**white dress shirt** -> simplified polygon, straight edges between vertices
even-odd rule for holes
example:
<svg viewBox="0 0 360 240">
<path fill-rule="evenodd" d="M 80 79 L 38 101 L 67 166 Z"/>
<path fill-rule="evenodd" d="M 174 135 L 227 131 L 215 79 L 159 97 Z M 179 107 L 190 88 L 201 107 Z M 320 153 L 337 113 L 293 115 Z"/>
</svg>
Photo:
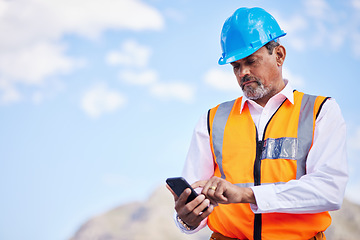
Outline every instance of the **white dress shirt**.
<svg viewBox="0 0 360 240">
<path fill-rule="evenodd" d="M 254 213 L 269 213 L 273 212 L 286 213 L 315 213 L 340 209 L 343 199 L 346 185 L 348 178 L 348 171 L 346 155 L 346 126 L 339 107 L 335 100 L 331 98 L 325 102 L 315 123 L 314 139 L 312 147 L 308 155 L 306 165 L 306 174 L 297 180 L 292 180 L 283 184 L 270 184 L 251 187 L 254 193 L 257 205 L 251 204 L 251 208 Z M 214 174 L 214 161 L 212 155 L 207 127 L 207 112 L 200 119 L 195 127 L 182 175 L 191 184 L 196 181 L 210 179 Z M 277 109 L 286 98 L 294 104 L 293 89 L 286 79 L 285 81 L 286 85 L 284 89 L 270 99 L 264 107 L 249 99 L 244 96 L 242 101 L 241 112 L 246 101 L 252 117 L 258 131 L 259 138 L 262 138 L 264 129 L 268 121 Z M 197 232 L 207 224 L 207 219 L 204 220 L 197 229 L 188 231 L 176 221 L 177 226 L 184 232 L 189 233 Z"/>
</svg>

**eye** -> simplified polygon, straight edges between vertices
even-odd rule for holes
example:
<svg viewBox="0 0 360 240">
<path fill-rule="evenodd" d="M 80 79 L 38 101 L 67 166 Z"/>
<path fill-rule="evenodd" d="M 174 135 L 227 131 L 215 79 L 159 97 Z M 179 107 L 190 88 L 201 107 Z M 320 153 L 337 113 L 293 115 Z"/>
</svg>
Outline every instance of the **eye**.
<svg viewBox="0 0 360 240">
<path fill-rule="evenodd" d="M 240 65 L 238 64 L 231 64 L 234 70 L 235 70 L 239 69 Z"/>
<path fill-rule="evenodd" d="M 250 65 L 256 62 L 256 59 L 252 58 L 248 58 L 250 59 L 247 59 L 246 63 L 249 65 Z"/>
</svg>

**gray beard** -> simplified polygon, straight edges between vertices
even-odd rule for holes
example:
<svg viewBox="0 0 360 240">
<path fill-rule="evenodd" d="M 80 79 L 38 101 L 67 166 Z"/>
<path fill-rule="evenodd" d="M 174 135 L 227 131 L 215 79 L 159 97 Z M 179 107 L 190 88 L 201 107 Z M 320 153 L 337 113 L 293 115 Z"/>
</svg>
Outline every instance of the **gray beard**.
<svg viewBox="0 0 360 240">
<path fill-rule="evenodd" d="M 265 96 L 270 93 L 270 89 L 269 87 L 265 87 L 261 82 L 257 82 L 258 86 L 254 88 L 255 87 L 250 86 L 246 86 L 242 89 L 244 94 L 248 99 L 255 100 L 263 98 Z"/>
</svg>

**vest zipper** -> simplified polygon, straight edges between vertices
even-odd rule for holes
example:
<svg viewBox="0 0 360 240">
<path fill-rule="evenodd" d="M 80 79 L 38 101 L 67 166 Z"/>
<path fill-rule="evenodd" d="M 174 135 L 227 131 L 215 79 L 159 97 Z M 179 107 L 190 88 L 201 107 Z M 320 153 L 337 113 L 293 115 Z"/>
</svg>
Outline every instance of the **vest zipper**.
<svg viewBox="0 0 360 240">
<path fill-rule="evenodd" d="M 256 129 L 256 156 L 254 164 L 254 185 L 256 186 L 261 185 L 261 159 L 263 144 L 263 140 L 258 141 L 258 134 Z"/>
<path fill-rule="evenodd" d="M 259 141 L 257 128 L 255 126 L 256 132 L 256 156 L 254 164 L 254 185 L 257 186 L 261 185 L 261 159 L 263 147 L 263 143 L 265 138 L 265 134 L 268 126 L 273 117 L 284 103 L 285 103 L 286 99 L 285 99 L 271 117 L 265 126 L 263 134 L 262 140 Z M 255 214 L 254 223 L 254 240 L 261 240 L 262 224 L 262 214 Z"/>
<path fill-rule="evenodd" d="M 263 139 L 259 141 L 257 128 L 255 126 L 256 132 L 256 156 L 254 164 L 254 173 L 253 171 L 254 177 L 254 185 L 256 186 L 261 185 L 261 159 L 263 143 Z M 253 236 L 254 234 L 254 240 L 261 240 L 262 219 L 262 214 L 255 214 L 254 223 L 254 231 Z"/>
</svg>

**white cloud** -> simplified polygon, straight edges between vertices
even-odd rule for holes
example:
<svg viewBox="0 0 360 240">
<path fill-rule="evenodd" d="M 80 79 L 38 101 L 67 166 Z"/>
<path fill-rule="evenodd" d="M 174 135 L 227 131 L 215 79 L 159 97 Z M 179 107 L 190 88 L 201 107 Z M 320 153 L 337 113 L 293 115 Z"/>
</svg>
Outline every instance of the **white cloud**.
<svg viewBox="0 0 360 240">
<path fill-rule="evenodd" d="M 195 94 L 195 88 L 192 86 L 188 84 L 179 82 L 172 82 L 170 83 L 159 83 L 153 84 L 150 88 L 150 93 L 159 98 L 160 98 L 164 100 L 179 100 L 183 102 L 189 103 L 192 102 Z"/>
<path fill-rule="evenodd" d="M 360 0 L 352 0 L 352 5 L 355 9 L 360 10 Z"/>
<path fill-rule="evenodd" d="M 307 29 L 307 28 L 309 25 L 308 21 L 307 21 L 306 17 L 305 17 L 301 15 L 294 15 L 289 19 L 283 19 L 280 15 L 274 14 L 274 16 L 277 20 L 282 29 L 286 32 L 291 34 L 294 33 Z"/>
<path fill-rule="evenodd" d="M 299 51 L 301 51 L 305 50 L 306 44 L 308 44 L 306 38 L 303 37 L 303 34 L 298 34 L 302 31 L 306 30 L 308 26 L 308 23 L 306 17 L 298 15 L 294 15 L 289 19 L 284 20 L 286 19 L 281 18 L 281 16 L 276 15 L 275 17 L 277 20 L 282 29 L 288 34 L 287 39 L 287 40 L 292 47 Z"/>
<path fill-rule="evenodd" d="M 0 32 L 4 33 L 0 39 L 0 77 L 5 78 L 12 83 L 11 85 L 14 91 L 21 95 L 20 88 L 21 84 L 40 86 L 50 77 L 60 73 L 69 73 L 77 66 L 78 62 L 65 54 L 65 47 L 61 42 L 64 35 L 69 34 L 81 35 L 87 38 L 94 38 L 99 36 L 108 29 L 118 30 L 125 29 L 134 31 L 151 30 L 162 30 L 164 26 L 164 19 L 158 10 L 139 0 L 109 0 L 105 1 L 97 0 L 16 0 L 9 1 L 0 0 Z M 0 101 L 16 97 L 9 97 L 10 93 L 9 87 L 5 92 L 3 87 L 0 96 Z"/>
<path fill-rule="evenodd" d="M 32 45 L 30 43 L 47 40 L 58 40 L 65 34 L 71 33 L 81 35 L 87 37 L 94 37 L 98 36 L 107 29 L 127 29 L 135 31 L 144 30 L 161 30 L 164 26 L 164 21 L 160 13 L 154 8 L 137 0 L 108 0 L 106 1 L 96 0 L 18 0 L 6 1 L 2 0 L 0 8 L 2 11 L 2 18 L 7 20 L 0 22 L 0 28 L 1 32 L 6 32 L 0 40 L 0 47 L 14 47 L 26 45 Z"/>
<path fill-rule="evenodd" d="M 49 99 L 52 98 L 56 97 L 58 93 L 63 91 L 66 90 L 66 86 L 63 81 L 62 81 L 58 79 L 52 79 L 51 81 L 47 81 L 36 89 L 31 93 L 28 94 L 28 99 L 32 100 L 32 102 L 36 104 L 40 104 Z"/>
<path fill-rule="evenodd" d="M 65 73 L 70 71 L 80 63 L 64 55 L 65 48 L 61 45 L 45 42 L 43 43 L 38 43 L 24 48 L 20 48 L 10 51 L 3 51 L 0 55 L 0 73 L 2 77 L 9 79 L 15 82 L 20 82 L 32 85 L 39 85 L 48 77 L 54 74 Z"/>
<path fill-rule="evenodd" d="M 333 33 L 329 34 L 328 33 L 329 39 L 329 41 L 332 49 L 339 49 L 342 45 L 343 47 L 345 40 L 346 42 L 346 36 L 348 35 L 345 29 L 341 28 L 336 28 Z"/>
<path fill-rule="evenodd" d="M 343 2 L 344 7 L 351 7 L 344 12 L 344 8 L 335 7 L 331 2 L 324 0 L 302 0 L 304 8 L 299 10 L 303 13 L 300 15 L 296 14 L 292 14 L 287 18 L 283 18 L 283 14 L 275 11 L 274 15 L 280 25 L 288 34 L 286 37 L 287 44 L 298 51 L 308 51 L 312 49 L 318 49 L 322 48 L 326 50 L 338 51 L 345 48 L 350 50 L 356 58 L 360 56 L 358 35 L 360 34 L 360 19 L 359 14 L 360 4 L 360 0 L 353 0 L 349 3 Z"/>
<path fill-rule="evenodd" d="M 81 108 L 90 116 L 96 118 L 100 116 L 105 113 L 113 112 L 121 108 L 126 104 L 127 100 L 122 94 L 114 90 L 109 89 L 107 85 L 103 84 L 97 84 L 91 88 L 86 91 L 82 98 L 81 103 Z"/>
<path fill-rule="evenodd" d="M 211 87 L 222 91 L 230 91 L 234 92 L 235 91 L 239 92 L 241 90 L 239 85 L 238 84 L 235 76 L 233 72 L 231 71 L 226 71 L 215 68 L 213 68 L 206 72 L 204 76 L 204 82 Z"/>
<path fill-rule="evenodd" d="M 305 5 L 308 15 L 317 18 L 328 18 L 327 12 L 328 12 L 330 7 L 329 6 L 326 1 L 327 0 L 306 0 L 305 3 Z"/>
<path fill-rule="evenodd" d="M 14 88 L 13 84 L 9 82 L 9 81 L 2 78 L 0 78 L 0 104 L 7 104 L 19 101 L 20 99 L 21 101 L 21 95 L 16 88 Z"/>
<path fill-rule="evenodd" d="M 176 100 L 188 103 L 194 100 L 195 87 L 182 82 L 160 82 L 157 72 L 155 70 L 147 69 L 148 63 L 152 52 L 150 48 L 139 44 L 135 41 L 131 40 L 126 40 L 121 46 L 119 50 L 109 52 L 106 57 L 106 62 L 110 65 L 122 66 L 124 69 L 119 71 L 119 79 L 123 82 L 134 85 L 146 87 L 150 94 L 162 100 L 168 101 L 171 100 Z"/>
<path fill-rule="evenodd" d="M 172 19 L 177 22 L 179 23 L 183 23 L 186 19 L 185 15 L 176 9 L 170 8 L 169 8 L 164 11 L 164 13 L 165 15 L 171 19 Z"/>
<path fill-rule="evenodd" d="M 306 46 L 307 42 L 306 41 L 303 37 L 293 36 L 292 37 L 288 39 L 289 45 L 296 50 L 300 52 L 306 50 Z"/>
<path fill-rule="evenodd" d="M 37 104 L 41 103 L 42 102 L 43 102 L 45 96 L 43 92 L 39 91 L 38 91 L 34 93 L 32 97 L 32 101 Z"/>
<path fill-rule="evenodd" d="M 121 65 L 128 66 L 143 67 L 147 66 L 149 58 L 151 54 L 151 49 L 145 46 L 140 45 L 136 41 L 132 40 L 126 40 L 121 46 L 120 51 L 112 51 L 107 54 L 106 58 L 106 62 L 111 65 Z"/>
<path fill-rule="evenodd" d="M 293 74 L 290 70 L 284 67 L 283 70 L 283 78 L 287 79 L 293 88 L 303 88 L 305 85 L 305 81 L 301 76 Z"/>
<path fill-rule="evenodd" d="M 149 85 L 154 83 L 157 82 L 158 77 L 156 72 L 153 70 L 146 70 L 139 72 L 138 70 L 137 72 L 128 70 L 123 70 L 125 71 L 121 71 L 119 75 L 120 80 L 125 81 L 123 82 L 129 83 L 135 85 L 141 85 L 139 86 Z"/>
<path fill-rule="evenodd" d="M 3 14 L 4 16 L 4 14 L 7 9 L 7 5 L 6 1 L 0 1 L 0 18 Z"/>
<path fill-rule="evenodd" d="M 61 19 L 61 25 L 64 29 L 68 29 L 71 31 L 77 32 L 86 36 L 95 36 L 101 33 L 105 29 L 126 29 L 138 31 L 151 29 L 152 30 L 161 30 L 164 26 L 164 22 L 162 17 L 156 9 L 145 4 L 141 1 L 137 0 L 109 0 L 105 1 L 97 0 L 54 0 L 50 1 L 46 0 L 37 0 L 37 2 L 41 2 L 41 4 L 52 10 L 56 17 L 56 19 Z"/>
</svg>

